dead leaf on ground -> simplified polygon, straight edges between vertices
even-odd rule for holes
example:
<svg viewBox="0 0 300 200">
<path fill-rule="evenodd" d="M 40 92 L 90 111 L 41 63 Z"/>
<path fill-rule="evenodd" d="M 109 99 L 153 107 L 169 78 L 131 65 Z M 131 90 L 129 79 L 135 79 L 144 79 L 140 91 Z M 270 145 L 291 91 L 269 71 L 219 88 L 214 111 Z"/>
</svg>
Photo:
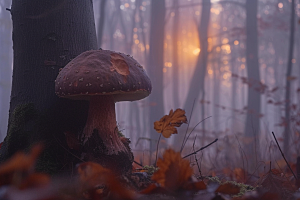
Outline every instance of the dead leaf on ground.
<svg viewBox="0 0 300 200">
<path fill-rule="evenodd" d="M 190 164 L 188 160 L 186 160 L 182 159 L 180 153 L 175 151 L 171 149 L 169 149 L 165 151 L 165 152 L 162 159 L 157 160 L 157 167 L 160 169 L 154 173 L 152 177 L 152 180 L 158 183 L 162 187 L 169 191 L 173 192 L 183 188 L 188 185 L 188 182 L 191 177 L 193 173 L 193 169 L 190 166 Z"/>
<path fill-rule="evenodd" d="M 91 162 L 86 162 L 79 165 L 78 168 L 79 177 L 80 185 L 80 191 L 82 196 L 87 199 L 101 199 L 110 195 L 109 199 L 122 199 L 129 200 L 134 199 L 134 193 L 126 188 L 123 187 L 117 179 L 111 170 L 104 167 L 97 163 Z"/>
<path fill-rule="evenodd" d="M 30 152 L 27 154 L 23 152 L 18 152 L 13 155 L 10 159 L 1 165 L 0 166 L 0 186 L 5 185 L 11 184 L 17 186 L 22 183 L 24 179 L 29 173 L 33 172 L 36 160 L 42 151 L 44 146 L 40 144 L 36 144 L 38 145 L 33 146 Z"/>
<path fill-rule="evenodd" d="M 162 133 L 162 134 L 165 138 L 169 138 L 172 134 L 177 134 L 177 129 L 174 127 L 179 127 L 183 124 L 181 123 L 187 123 L 187 119 L 185 115 L 185 111 L 181 109 L 176 109 L 173 113 L 173 109 L 171 109 L 169 113 L 169 115 L 166 115 L 159 120 L 161 121 L 158 121 L 154 122 L 154 128 L 158 133 Z"/>
<path fill-rule="evenodd" d="M 215 192 L 222 193 L 222 194 L 235 195 L 239 193 L 240 191 L 240 187 L 232 183 L 228 182 L 226 183 L 225 183 L 219 186 Z"/>
</svg>

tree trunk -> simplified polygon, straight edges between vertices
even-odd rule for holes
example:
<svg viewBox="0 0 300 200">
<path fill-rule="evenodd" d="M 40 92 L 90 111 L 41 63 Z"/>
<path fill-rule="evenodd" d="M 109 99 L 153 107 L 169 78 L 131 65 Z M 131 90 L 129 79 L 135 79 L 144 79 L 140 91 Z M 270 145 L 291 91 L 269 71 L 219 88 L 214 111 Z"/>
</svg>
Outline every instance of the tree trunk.
<svg viewBox="0 0 300 200">
<path fill-rule="evenodd" d="M 98 43 L 98 44 L 99 49 L 102 45 L 102 41 L 104 29 L 105 15 L 105 8 L 107 0 L 101 0 L 100 5 L 100 17 L 98 25 L 97 37 Z"/>
<path fill-rule="evenodd" d="M 11 29 L 11 17 L 9 11 L 4 10 L 7 8 L 10 8 L 11 0 L 2 0 L 0 16 L 1 21 L 0 22 L 0 48 L 1 46 L 0 55 L 0 64 L 1 68 L 0 77 L 0 141 L 2 141 L 5 136 L 7 129 L 8 116 L 9 106 L 10 91 L 11 87 L 12 57 L 12 52 Z"/>
<path fill-rule="evenodd" d="M 245 135 L 248 139 L 253 141 L 246 145 L 247 146 L 246 150 L 248 153 L 248 160 L 251 166 L 250 169 L 256 165 L 258 153 L 256 153 L 256 147 L 258 147 L 258 133 L 260 130 L 259 120 L 260 108 L 261 106 L 259 88 L 260 90 L 260 78 L 258 58 L 258 48 L 257 25 L 257 0 L 246 0 L 246 33 L 247 37 L 246 42 L 246 59 L 248 79 L 249 82 L 248 87 L 247 112 L 245 128 Z"/>
<path fill-rule="evenodd" d="M 197 106 L 197 98 L 199 97 L 200 93 L 202 94 L 201 98 L 205 98 L 204 97 L 205 90 L 204 92 L 205 85 L 204 84 L 205 76 L 207 72 L 207 65 L 208 51 L 207 53 L 208 43 L 207 39 L 208 35 L 208 30 L 210 18 L 210 14 L 211 2 L 210 0 L 203 0 L 201 15 L 201 19 L 199 24 L 198 27 L 198 36 L 200 44 L 200 48 L 201 50 L 199 54 L 198 58 L 190 85 L 186 100 L 184 106 L 185 111 L 186 109 L 186 114 L 188 117 L 191 115 L 193 102 L 196 100 L 195 103 Z M 178 144 L 180 144 L 180 148 L 182 143 L 184 135 L 183 131 L 181 135 L 178 134 L 174 140 L 174 144 L 178 146 Z M 202 107 L 202 119 L 204 114 L 203 106 Z M 205 129 L 204 122 L 202 124 L 202 129 Z"/>
<path fill-rule="evenodd" d="M 172 30 L 173 34 L 172 44 L 173 48 L 172 53 L 172 61 L 173 59 L 172 72 L 173 72 L 172 77 L 173 97 L 174 105 L 174 109 L 178 108 L 180 106 L 179 101 L 179 75 L 178 50 L 178 45 L 177 43 L 179 39 L 178 35 L 180 31 L 179 28 L 179 5 L 178 0 L 174 0 L 173 2 L 174 12 L 173 31 Z"/>
<path fill-rule="evenodd" d="M 150 137 L 152 140 L 150 148 L 151 155 L 155 151 L 156 147 L 156 142 L 154 141 L 158 139 L 159 134 L 154 131 L 153 127 L 154 122 L 160 119 L 164 114 L 163 95 L 163 77 L 164 55 L 164 29 L 165 23 L 164 25 L 165 13 L 165 0 L 151 0 L 151 13 L 150 44 L 148 66 L 149 75 L 151 79 L 152 83 L 152 92 L 149 97 L 150 105 L 153 105 L 150 109 L 150 114 L 149 131 Z"/>
<path fill-rule="evenodd" d="M 85 125 L 88 109 L 88 101 L 74 101 L 66 99 L 60 99 L 55 95 L 54 86 L 54 81 L 59 73 L 59 69 L 63 67 L 73 58 L 82 52 L 93 49 L 97 49 L 96 33 L 95 28 L 92 1 L 52 0 L 29 0 L 25 2 L 22 0 L 13 0 L 11 13 L 13 22 L 13 37 L 14 59 L 13 80 L 12 87 L 9 122 L 9 129 L 0 153 L 2 161 L 7 159 L 17 151 L 27 149 L 34 143 L 40 141 L 44 141 L 45 149 L 37 164 L 38 170 L 50 173 L 56 173 L 60 170 L 72 171 L 73 167 L 76 162 L 82 162 L 74 154 L 83 152 L 81 148 L 73 149 L 69 146 L 76 145 L 71 143 L 67 138 L 71 138 L 76 141 L 79 133 L 81 133 Z M 131 168 L 131 163 L 127 167 Z"/>
<path fill-rule="evenodd" d="M 290 96 L 291 86 L 291 82 L 290 78 L 292 71 L 292 63 L 294 48 L 294 42 L 295 22 L 295 0 L 292 0 L 291 5 L 291 10 L 290 29 L 289 48 L 287 72 L 286 75 L 286 83 L 285 102 L 285 119 L 284 138 L 284 153 L 287 157 L 288 158 L 290 157 L 289 150 L 290 130 L 290 114 L 291 100 Z"/>
</svg>

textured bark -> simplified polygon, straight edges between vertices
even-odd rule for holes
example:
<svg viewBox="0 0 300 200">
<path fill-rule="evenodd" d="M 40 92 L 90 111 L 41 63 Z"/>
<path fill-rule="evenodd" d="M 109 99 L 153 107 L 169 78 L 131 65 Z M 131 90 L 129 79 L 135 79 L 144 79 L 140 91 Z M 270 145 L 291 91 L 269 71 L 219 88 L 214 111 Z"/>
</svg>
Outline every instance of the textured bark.
<svg viewBox="0 0 300 200">
<path fill-rule="evenodd" d="M 6 160 L 17 151 L 29 148 L 34 142 L 43 141 L 45 145 L 45 150 L 37 164 L 37 169 L 50 173 L 56 173 L 60 170 L 65 170 L 71 172 L 74 164 L 79 161 L 70 152 L 65 150 L 68 149 L 65 134 L 72 133 L 76 137 L 82 132 L 87 118 L 88 108 L 88 101 L 74 101 L 66 99 L 61 99 L 56 96 L 54 90 L 54 81 L 59 73 L 59 69 L 63 67 L 73 58 L 82 52 L 92 49 L 97 49 L 96 33 L 95 29 L 93 11 L 92 1 L 50 0 L 29 0 L 25 2 L 22 0 L 13 0 L 11 13 L 13 22 L 13 34 L 14 64 L 9 123 L 9 129 L 0 153 L 0 161 Z"/>
<path fill-rule="evenodd" d="M 165 23 L 164 25 L 165 13 L 165 0 L 151 0 L 151 16 L 150 43 L 148 67 L 149 75 L 151 79 L 153 88 L 152 93 L 149 97 L 150 105 L 153 105 L 150 109 L 150 114 L 149 131 L 150 137 L 152 140 L 152 144 L 150 148 L 151 153 L 155 151 L 156 147 L 156 142 L 154 141 L 158 139 L 159 134 L 155 133 L 153 127 L 153 123 L 158 120 L 164 115 L 163 94 L 163 77 L 164 55 L 164 31 Z"/>
<path fill-rule="evenodd" d="M 291 10 L 290 29 L 289 48 L 287 72 L 286 73 L 286 83 L 285 102 L 285 120 L 284 139 L 284 153 L 289 159 L 290 155 L 289 150 L 290 136 L 290 119 L 291 99 L 290 95 L 291 91 L 291 80 L 288 78 L 291 76 L 292 72 L 292 63 L 294 48 L 294 42 L 295 22 L 295 0 L 292 0 L 291 5 Z"/>
<path fill-rule="evenodd" d="M 250 140 L 254 140 L 247 145 L 246 150 L 248 153 L 248 160 L 250 164 L 254 167 L 257 161 L 257 156 L 256 149 L 258 146 L 258 134 L 260 130 L 260 124 L 259 118 L 260 110 L 261 106 L 259 88 L 260 90 L 260 78 L 258 58 L 258 45 L 257 22 L 257 0 L 246 0 L 246 37 L 247 35 L 246 44 L 246 60 L 248 79 L 249 82 L 248 87 L 247 108 L 247 112 L 245 128 L 245 136 Z"/>
</svg>

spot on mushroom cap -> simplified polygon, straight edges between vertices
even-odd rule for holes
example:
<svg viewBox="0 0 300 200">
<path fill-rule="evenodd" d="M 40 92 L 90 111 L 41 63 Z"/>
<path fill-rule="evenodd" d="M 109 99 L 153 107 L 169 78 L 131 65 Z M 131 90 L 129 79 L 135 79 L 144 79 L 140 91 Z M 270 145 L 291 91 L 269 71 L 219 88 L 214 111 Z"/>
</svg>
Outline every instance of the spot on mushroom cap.
<svg viewBox="0 0 300 200">
<path fill-rule="evenodd" d="M 132 101 L 142 99 L 148 96 L 151 92 L 152 87 L 151 82 L 145 71 L 137 61 L 131 57 L 121 53 L 116 53 L 109 50 L 91 50 L 82 53 L 75 58 L 60 71 L 55 82 L 55 92 L 58 96 L 73 99 L 88 99 L 94 95 L 113 95 L 115 101 Z"/>
</svg>

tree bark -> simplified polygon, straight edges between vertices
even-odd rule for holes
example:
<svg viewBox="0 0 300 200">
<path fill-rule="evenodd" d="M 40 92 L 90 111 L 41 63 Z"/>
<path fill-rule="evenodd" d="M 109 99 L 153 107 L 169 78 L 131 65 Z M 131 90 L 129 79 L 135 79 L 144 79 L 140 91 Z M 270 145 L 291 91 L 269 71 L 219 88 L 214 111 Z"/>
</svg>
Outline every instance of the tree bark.
<svg viewBox="0 0 300 200">
<path fill-rule="evenodd" d="M 70 173 L 74 165 L 79 159 L 74 157 L 68 147 L 65 134 L 72 134 L 76 138 L 83 129 L 87 118 L 88 105 L 88 101 L 74 101 L 66 99 L 60 99 L 55 95 L 54 86 L 54 81 L 59 73 L 59 69 L 63 67 L 73 58 L 82 52 L 93 49 L 97 49 L 96 33 L 95 29 L 93 11 L 92 1 L 52 0 L 29 0 L 24 2 L 23 0 L 13 0 L 11 12 L 13 23 L 13 39 L 14 59 L 13 78 L 9 118 L 9 128 L 3 145 L 0 150 L 0 161 L 2 162 L 20 150 L 28 149 L 33 143 L 43 141 L 45 149 L 37 164 L 37 169 L 49 173 L 56 173 L 63 169 Z"/>
<path fill-rule="evenodd" d="M 150 137 L 152 141 L 151 143 L 150 150 L 151 154 L 156 150 L 156 144 L 155 140 L 157 140 L 159 135 L 154 131 L 153 127 L 154 122 L 160 119 L 164 114 L 163 89 L 163 78 L 164 56 L 164 32 L 165 23 L 164 25 L 165 13 L 165 0 L 151 0 L 151 12 L 150 35 L 150 41 L 149 45 L 150 47 L 149 51 L 148 66 L 149 75 L 151 79 L 152 83 L 152 92 L 149 97 L 150 105 L 153 105 L 150 109 L 150 114 L 149 131 Z"/>
<path fill-rule="evenodd" d="M 261 104 L 260 100 L 261 96 L 259 92 L 260 88 L 260 78 L 258 58 L 258 51 L 257 16 L 257 10 L 258 4 L 257 0 L 246 0 L 246 37 L 247 35 L 246 44 L 246 61 L 248 78 L 249 84 L 248 84 L 247 113 L 245 127 L 245 135 L 248 139 L 253 141 L 246 145 L 246 150 L 248 153 L 248 160 L 251 165 L 254 166 L 256 165 L 258 153 L 256 153 L 256 147 L 258 147 L 258 133 L 260 130 L 260 125 L 259 116 L 260 112 Z M 250 165 L 250 169 L 252 168 Z"/>
<path fill-rule="evenodd" d="M 290 97 L 291 89 L 291 81 L 290 79 L 292 71 L 292 63 L 294 48 L 294 42 L 295 22 L 295 0 L 292 0 L 291 5 L 291 10 L 290 29 L 289 48 L 287 72 L 286 73 L 286 82 L 285 101 L 285 118 L 284 137 L 284 153 L 287 157 L 288 159 L 290 156 L 289 152 L 290 132 L 290 117 L 291 101 Z"/>
</svg>

